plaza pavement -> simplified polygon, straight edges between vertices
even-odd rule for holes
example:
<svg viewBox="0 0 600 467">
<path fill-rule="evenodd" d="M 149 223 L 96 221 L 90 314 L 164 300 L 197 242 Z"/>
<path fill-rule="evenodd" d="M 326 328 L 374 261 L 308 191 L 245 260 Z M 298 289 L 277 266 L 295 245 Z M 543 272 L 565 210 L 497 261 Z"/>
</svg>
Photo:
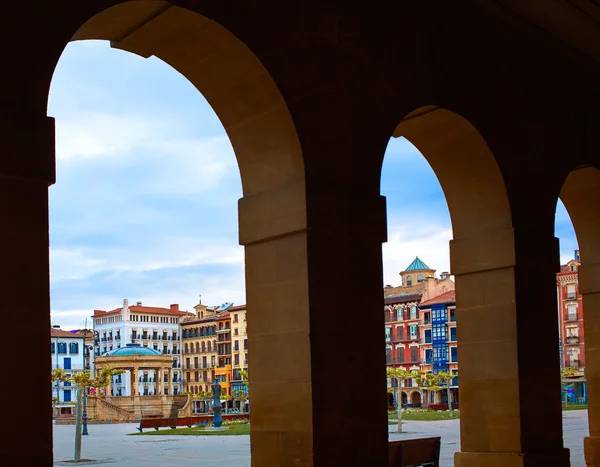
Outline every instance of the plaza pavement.
<svg viewBox="0 0 600 467">
<path fill-rule="evenodd" d="M 250 467 L 250 449 L 249 436 L 125 436 L 136 431 L 137 424 L 92 424 L 88 426 L 89 435 L 82 438 L 82 458 L 97 460 L 93 465 L 100 464 L 112 466 L 157 466 L 174 465 L 182 467 L 197 465 L 200 460 L 204 467 Z M 395 425 L 389 425 L 390 441 L 405 438 L 433 436 L 442 436 L 442 445 L 440 463 L 442 467 L 453 466 L 453 454 L 460 448 L 458 420 L 421 422 L 417 421 L 407 421 L 403 426 L 405 433 L 399 434 Z M 563 412 L 563 426 L 565 446 L 571 450 L 572 467 L 585 467 L 583 456 L 583 438 L 588 435 L 587 410 Z M 74 442 L 74 425 L 54 425 L 54 447 L 55 465 L 67 465 L 60 461 L 72 459 Z"/>
</svg>

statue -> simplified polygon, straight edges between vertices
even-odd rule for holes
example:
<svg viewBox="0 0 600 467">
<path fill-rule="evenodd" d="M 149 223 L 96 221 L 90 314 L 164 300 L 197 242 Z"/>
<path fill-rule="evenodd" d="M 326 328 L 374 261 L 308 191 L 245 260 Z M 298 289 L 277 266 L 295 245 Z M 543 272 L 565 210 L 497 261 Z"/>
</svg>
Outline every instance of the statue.
<svg viewBox="0 0 600 467">
<path fill-rule="evenodd" d="M 219 383 L 218 379 L 216 379 L 213 385 L 211 385 L 213 396 L 213 401 L 212 403 L 214 415 L 213 422 L 213 426 L 217 428 L 221 428 L 223 419 L 222 421 L 221 410 L 222 408 L 220 399 L 221 393 L 221 387 Z"/>
</svg>

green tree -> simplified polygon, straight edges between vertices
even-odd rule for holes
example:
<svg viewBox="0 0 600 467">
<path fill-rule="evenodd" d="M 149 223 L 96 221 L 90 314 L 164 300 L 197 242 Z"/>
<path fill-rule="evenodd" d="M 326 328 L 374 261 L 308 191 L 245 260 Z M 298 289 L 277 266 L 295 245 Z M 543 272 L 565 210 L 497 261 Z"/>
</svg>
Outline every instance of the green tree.
<svg viewBox="0 0 600 467">
<path fill-rule="evenodd" d="M 419 372 L 412 372 L 407 370 L 403 368 L 386 368 L 386 374 L 388 378 L 395 379 L 397 382 L 396 395 L 398 418 L 398 433 L 402 433 L 402 407 L 401 390 L 402 382 L 409 380 L 413 378 L 417 378 Z"/>
<path fill-rule="evenodd" d="M 432 391 L 447 390 L 447 395 L 449 411 L 449 416 L 453 418 L 452 400 L 450 387 L 452 379 L 458 377 L 458 373 L 450 373 L 441 371 L 435 374 L 430 372 L 418 371 L 417 384 L 423 388 Z"/>
<path fill-rule="evenodd" d="M 74 382 L 77 389 L 76 416 L 75 439 L 74 460 L 78 462 L 81 458 L 81 441 L 82 419 L 82 408 L 84 395 L 88 388 L 104 389 L 111 383 L 112 376 L 124 373 L 124 370 L 118 370 L 106 367 L 102 369 L 96 378 L 92 378 L 89 371 L 85 371 L 76 373 L 71 377 L 67 377 L 63 369 L 57 369 L 52 372 L 52 381 L 70 381 Z"/>
</svg>

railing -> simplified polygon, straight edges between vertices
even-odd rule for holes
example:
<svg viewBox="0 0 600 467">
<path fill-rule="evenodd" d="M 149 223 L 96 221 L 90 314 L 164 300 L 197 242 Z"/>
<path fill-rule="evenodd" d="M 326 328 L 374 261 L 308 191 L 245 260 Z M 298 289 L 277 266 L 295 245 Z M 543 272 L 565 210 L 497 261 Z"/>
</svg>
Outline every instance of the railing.
<svg viewBox="0 0 600 467">
<path fill-rule="evenodd" d="M 573 300 L 577 299 L 577 297 L 576 293 L 567 293 L 567 297 L 565 297 L 569 300 Z"/>
<path fill-rule="evenodd" d="M 578 320 L 578 316 L 576 312 L 574 313 L 565 313 L 564 316 L 564 320 L 567 321 L 574 321 Z"/>
<path fill-rule="evenodd" d="M 579 337 L 576 336 L 566 337 L 566 344 L 570 345 L 579 344 Z"/>
<path fill-rule="evenodd" d="M 568 360 L 564 363 L 567 365 L 565 365 L 566 367 L 577 368 L 580 366 L 580 360 Z"/>
</svg>

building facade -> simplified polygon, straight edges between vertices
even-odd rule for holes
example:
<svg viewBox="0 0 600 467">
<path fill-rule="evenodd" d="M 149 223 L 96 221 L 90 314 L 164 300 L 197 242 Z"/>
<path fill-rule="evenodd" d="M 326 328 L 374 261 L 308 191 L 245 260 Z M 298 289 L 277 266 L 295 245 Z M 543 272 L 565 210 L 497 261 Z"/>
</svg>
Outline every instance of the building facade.
<svg viewBox="0 0 600 467">
<path fill-rule="evenodd" d="M 86 370 L 85 345 L 85 338 L 84 334 L 78 331 L 70 331 L 62 330 L 58 327 L 51 327 L 51 357 L 52 369 L 63 369 L 67 377 L 71 377 L 76 373 Z M 73 404 L 76 400 L 77 394 L 77 390 L 74 384 L 70 381 L 60 382 L 53 382 L 52 392 L 53 402 L 58 415 L 69 414 L 73 413 Z"/>
<path fill-rule="evenodd" d="M 248 387 L 247 383 L 240 374 L 240 370 L 248 372 L 248 345 L 246 311 L 246 305 L 232 306 L 229 310 L 231 319 L 232 335 L 232 358 L 231 363 L 232 367 L 231 386 L 232 394 L 241 393 L 248 395 Z"/>
<path fill-rule="evenodd" d="M 141 346 L 171 357 L 172 374 L 171 379 L 173 383 L 172 394 L 177 394 L 183 390 L 181 368 L 181 352 L 182 344 L 181 340 L 180 323 L 183 318 L 192 314 L 180 311 L 178 303 L 166 308 L 143 306 L 141 302 L 137 302 L 135 306 L 130 306 L 127 299 L 124 299 L 122 307 L 110 311 L 94 310 L 93 318 L 95 339 L 95 355 L 101 356 L 124 347 L 131 343 L 137 343 Z"/>
<path fill-rule="evenodd" d="M 559 323 L 561 368 L 563 368 L 563 400 L 570 403 L 587 402 L 587 387 L 585 375 L 585 338 L 583 314 L 583 303 L 582 296 L 579 290 L 579 269 L 581 262 L 578 250 L 575 251 L 574 259 L 570 260 L 567 264 L 562 266 L 557 276 L 558 319 Z"/>
<path fill-rule="evenodd" d="M 422 302 L 419 306 L 419 318 L 420 370 L 436 374 L 441 371 L 448 373 L 458 373 L 458 355 L 456 317 L 456 304 L 455 291 L 451 291 Z M 447 391 L 432 391 L 422 390 L 422 407 L 434 404 L 445 404 L 449 401 Z M 454 378 L 450 385 L 451 396 L 453 403 L 458 403 L 458 378 Z"/>
<path fill-rule="evenodd" d="M 423 322 L 419 306 L 422 302 L 454 290 L 454 283 L 447 272 L 442 272 L 438 279 L 435 275 L 436 271 L 428 266 L 421 260 L 417 256 L 408 267 L 400 273 L 402 282 L 400 286 L 394 287 L 387 285 L 384 290 L 385 337 L 386 343 L 386 366 L 394 368 L 403 368 L 408 371 L 416 371 L 421 369 L 423 358 L 421 350 L 422 333 L 421 329 Z M 401 394 L 403 405 L 407 404 L 418 406 L 422 405 L 422 392 L 414 378 L 401 383 L 403 388 Z M 395 404 L 394 397 L 395 391 L 390 396 L 389 404 Z M 394 380 L 389 380 L 389 386 L 394 387 L 398 383 Z"/>
</svg>

